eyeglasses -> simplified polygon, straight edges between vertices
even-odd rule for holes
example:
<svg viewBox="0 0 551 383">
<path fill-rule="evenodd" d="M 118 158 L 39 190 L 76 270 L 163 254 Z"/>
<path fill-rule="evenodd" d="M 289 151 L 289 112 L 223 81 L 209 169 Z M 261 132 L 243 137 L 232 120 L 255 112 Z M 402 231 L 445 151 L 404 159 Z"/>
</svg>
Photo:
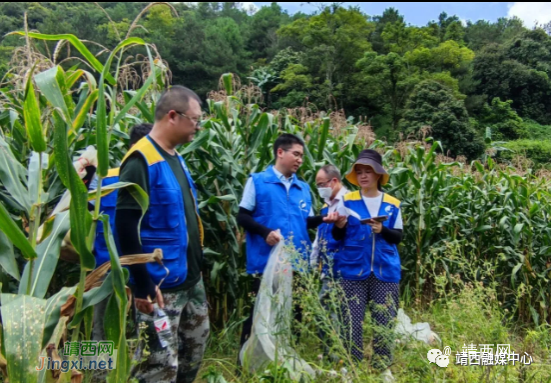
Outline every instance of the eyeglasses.
<svg viewBox="0 0 551 383">
<path fill-rule="evenodd" d="M 324 182 L 318 183 L 315 185 L 319 188 L 327 187 L 325 186 L 333 180 L 329 180 Z"/>
<path fill-rule="evenodd" d="M 301 158 L 301 160 L 304 156 L 304 154 L 300 152 L 294 151 L 292 152 L 291 152 L 295 158 Z M 286 150 L 284 149 L 285 152 L 289 152 L 291 150 Z"/>
<path fill-rule="evenodd" d="M 188 116 L 184 113 L 176 111 L 175 112 L 183 117 L 188 119 L 196 125 L 198 125 L 200 121 L 201 117 L 198 117 L 192 118 Z"/>
</svg>

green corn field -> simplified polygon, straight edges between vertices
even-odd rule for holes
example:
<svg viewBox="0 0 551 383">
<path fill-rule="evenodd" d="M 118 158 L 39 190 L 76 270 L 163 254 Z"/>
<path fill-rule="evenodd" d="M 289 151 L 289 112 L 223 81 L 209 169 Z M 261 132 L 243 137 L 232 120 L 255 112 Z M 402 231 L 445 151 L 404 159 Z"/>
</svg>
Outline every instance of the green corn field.
<svg viewBox="0 0 551 383">
<path fill-rule="evenodd" d="M 443 157 L 443 147 L 428 136 L 392 145 L 375 139 L 368 125 L 349 119 L 341 112 L 313 112 L 307 108 L 274 111 L 261 109 L 257 102 L 262 93 L 253 86 L 240 86 L 235 74 L 222 74 L 219 90 L 209 93 L 200 132 L 193 142 L 181 149 L 199 189 L 199 209 L 205 225 L 205 278 L 214 331 L 225 329 L 229 321 L 244 318 L 251 304 L 249 278 L 245 272 L 245 235 L 236 222 L 239 203 L 248 174 L 262 170 L 273 161 L 271 144 L 284 131 L 302 137 L 306 143 L 304 162 L 298 173 L 314 190 L 316 212 L 322 207 L 314 184 L 318 168 L 330 162 L 346 173 L 362 148 L 374 148 L 382 153 L 392 181 L 384 190 L 402 201 L 405 236 L 400 248 L 403 268 L 402 301 L 418 310 L 447 295 L 460 292 L 466 280 L 497 289 L 497 300 L 509 319 L 530 329 L 551 323 L 551 178 L 543 171 L 536 173 L 523 165 L 512 166 L 489 156 L 473 162 Z M 128 129 L 138 122 L 154 122 L 155 101 L 167 84 L 168 70 L 154 48 L 141 39 L 132 37 L 123 40 L 114 50 L 95 57 L 76 36 L 17 32 L 28 40 L 26 48 L 32 64 L 6 80 L 0 91 L 0 216 L 1 341 L 0 368 L 10 382 L 63 381 L 70 378 L 70 372 L 52 380 L 32 370 L 47 344 L 59 345 L 61 339 L 90 340 L 94 303 L 110 296 L 105 325 L 119 349 L 117 369 L 109 375 L 109 382 L 126 382 L 132 363 L 132 343 L 126 337 L 128 295 L 126 266 L 130 262 L 152 262 L 154 256 L 137 260 L 118 257 L 110 229 L 111 271 L 106 278 L 96 272 L 92 248 L 98 220 L 108 227 L 108 219 L 97 209 L 88 212 L 87 201 L 99 198 L 106 190 L 89 195 L 71 163 L 91 144 L 98 149 L 98 176 L 105 177 L 109 168 L 119 165 L 128 147 Z M 55 58 L 41 57 L 33 46 L 47 42 L 54 45 L 54 56 L 63 45 L 69 45 L 76 58 L 72 66 L 56 64 Z M 142 57 L 141 88 L 127 89 L 128 62 L 138 51 Z M 79 262 L 73 264 L 60 256 L 68 232 Z M 70 210 L 50 216 L 64 191 L 71 190 Z M 149 201 L 137 187 L 134 192 L 145 210 Z M 119 183 L 114 188 L 133 187 Z"/>
</svg>

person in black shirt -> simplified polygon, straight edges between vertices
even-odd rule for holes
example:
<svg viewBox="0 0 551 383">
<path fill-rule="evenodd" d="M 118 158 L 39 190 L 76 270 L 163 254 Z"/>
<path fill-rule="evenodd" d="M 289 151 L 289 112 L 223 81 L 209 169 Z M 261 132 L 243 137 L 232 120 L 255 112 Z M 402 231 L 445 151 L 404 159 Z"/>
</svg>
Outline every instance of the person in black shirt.
<svg viewBox="0 0 551 383">
<path fill-rule="evenodd" d="M 120 173 L 120 181 L 136 183 L 148 194 L 150 201 L 149 207 L 143 218 L 140 206 L 127 189 L 122 189 L 118 195 L 115 225 L 120 242 L 122 255 L 149 253 L 156 248 L 162 249 L 164 267 L 156 264 L 130 266 L 131 280 L 139 322 L 146 322 L 150 354 L 145 362 L 140 365 L 134 377 L 141 381 L 160 383 L 169 382 L 193 382 L 199 370 L 209 332 L 208 306 L 201 271 L 203 255 L 202 247 L 203 231 L 197 208 L 194 183 L 183 159 L 176 151 L 177 146 L 192 141 L 199 128 L 201 115 L 200 98 L 192 91 L 182 86 L 173 86 L 162 95 L 157 104 L 155 114 L 155 123 L 150 134 L 138 142 L 129 152 L 123 161 Z M 153 322 L 156 314 L 154 303 L 163 308 L 169 318 L 173 338 L 166 348 L 162 347 Z"/>
</svg>

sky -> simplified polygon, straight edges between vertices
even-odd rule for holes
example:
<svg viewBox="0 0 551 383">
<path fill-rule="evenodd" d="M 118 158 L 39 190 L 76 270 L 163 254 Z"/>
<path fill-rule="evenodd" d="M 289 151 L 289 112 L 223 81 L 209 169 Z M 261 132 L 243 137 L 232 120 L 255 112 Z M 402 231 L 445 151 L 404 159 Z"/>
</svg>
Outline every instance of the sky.
<svg viewBox="0 0 551 383">
<path fill-rule="evenodd" d="M 449 15 L 457 15 L 464 23 L 468 20 L 475 21 L 482 19 L 495 22 L 498 18 L 516 16 L 522 19 L 527 27 L 531 28 L 537 20 L 541 24 L 551 21 L 551 2 L 483 2 L 479 3 L 469 2 L 412 2 L 408 3 L 402 2 L 345 2 L 342 6 L 358 6 L 365 13 L 369 15 L 381 15 L 386 8 L 394 7 L 405 17 L 405 21 L 410 24 L 420 26 L 426 25 L 430 20 L 437 20 L 440 13 L 445 11 Z M 312 2 L 308 3 L 278 2 L 282 8 L 293 14 L 297 12 L 314 13 L 323 3 L 328 5 L 333 3 Z M 244 7 L 256 8 L 271 4 L 268 2 L 243 2 Z"/>
</svg>

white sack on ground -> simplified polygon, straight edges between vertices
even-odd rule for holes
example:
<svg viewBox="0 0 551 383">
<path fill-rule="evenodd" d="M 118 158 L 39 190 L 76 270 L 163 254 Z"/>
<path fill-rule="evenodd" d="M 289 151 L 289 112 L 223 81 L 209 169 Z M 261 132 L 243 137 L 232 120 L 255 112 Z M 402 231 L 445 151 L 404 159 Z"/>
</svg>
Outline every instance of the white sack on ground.
<svg viewBox="0 0 551 383">
<path fill-rule="evenodd" d="M 403 309 L 399 309 L 397 316 L 397 323 L 395 331 L 398 335 L 402 335 L 406 340 L 414 339 L 419 340 L 431 345 L 441 342 L 441 341 L 437 334 L 432 331 L 428 323 L 418 323 L 412 324 L 410 318 L 404 313 Z"/>
</svg>

